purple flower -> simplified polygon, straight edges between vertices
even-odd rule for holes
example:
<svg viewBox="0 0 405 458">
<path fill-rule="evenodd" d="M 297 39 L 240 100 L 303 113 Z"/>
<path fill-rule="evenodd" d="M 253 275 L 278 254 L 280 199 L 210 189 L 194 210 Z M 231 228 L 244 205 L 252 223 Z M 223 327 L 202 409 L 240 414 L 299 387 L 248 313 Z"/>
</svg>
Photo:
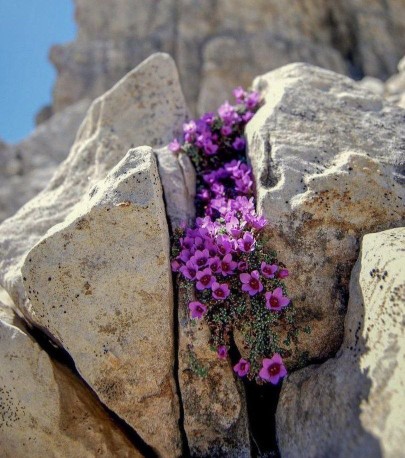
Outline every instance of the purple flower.
<svg viewBox="0 0 405 458">
<path fill-rule="evenodd" d="M 234 270 L 237 266 L 237 263 L 232 259 L 232 255 L 229 253 L 225 255 L 220 264 L 221 270 L 222 275 L 225 276 L 232 275 Z"/>
<path fill-rule="evenodd" d="M 247 262 L 245 261 L 240 261 L 238 264 L 238 270 L 242 272 L 246 271 L 248 267 Z"/>
<path fill-rule="evenodd" d="M 259 230 L 263 229 L 266 225 L 267 224 L 267 220 L 262 216 L 257 216 L 253 214 L 246 214 L 245 216 L 246 220 L 254 229 Z"/>
<path fill-rule="evenodd" d="M 286 269 L 280 269 L 277 273 L 277 278 L 282 279 L 283 279 L 289 276 L 289 271 Z"/>
<path fill-rule="evenodd" d="M 197 280 L 196 287 L 198 290 L 202 290 L 210 288 L 214 283 L 215 282 L 215 278 L 212 274 L 212 270 L 208 267 L 201 271 L 197 272 L 196 275 Z"/>
<path fill-rule="evenodd" d="M 242 273 L 239 277 L 242 283 L 242 290 L 249 293 L 250 296 L 252 296 L 263 290 L 263 286 L 261 282 L 260 281 L 260 277 L 259 273 L 256 269 L 255 271 L 251 272 L 251 274 L 247 273 Z"/>
<path fill-rule="evenodd" d="M 233 370 L 241 377 L 242 377 L 246 376 L 249 372 L 250 368 L 250 363 L 246 360 L 242 358 L 241 358 L 238 363 L 234 366 Z"/>
<path fill-rule="evenodd" d="M 242 103 L 244 100 L 246 96 L 246 92 L 244 91 L 242 87 L 238 87 L 233 90 L 233 94 L 235 98 L 237 103 Z"/>
<path fill-rule="evenodd" d="M 238 117 L 235 108 L 226 101 L 219 107 L 218 112 L 218 113 L 220 117 L 226 125 L 233 124 L 233 123 Z"/>
<path fill-rule="evenodd" d="M 232 244 L 229 237 L 225 235 L 221 235 L 217 236 L 216 241 L 219 253 L 223 256 L 224 256 L 232 251 Z"/>
<path fill-rule="evenodd" d="M 179 152 L 181 148 L 181 144 L 179 143 L 177 139 L 175 139 L 171 142 L 170 142 L 168 146 L 169 150 L 175 153 Z"/>
<path fill-rule="evenodd" d="M 204 150 L 206 155 L 211 156 L 216 154 L 218 150 L 218 145 L 215 144 L 210 141 L 206 141 L 204 144 Z"/>
<path fill-rule="evenodd" d="M 240 250 L 244 252 L 249 252 L 254 251 L 255 247 L 255 240 L 253 236 L 250 232 L 245 232 L 242 238 L 237 241 Z"/>
<path fill-rule="evenodd" d="M 171 268 L 173 272 L 178 272 L 181 266 L 181 265 L 177 259 L 176 259 L 171 262 Z"/>
<path fill-rule="evenodd" d="M 271 359 L 265 358 L 262 363 L 262 369 L 260 370 L 259 375 L 262 379 L 275 385 L 279 382 L 279 380 L 283 378 L 287 375 L 287 371 L 284 365 L 283 361 L 281 357 L 278 353 L 275 353 Z"/>
<path fill-rule="evenodd" d="M 210 268 L 213 273 L 219 273 L 220 271 L 221 266 L 221 262 L 219 258 L 216 256 L 209 259 L 208 264 Z"/>
<path fill-rule="evenodd" d="M 246 143 L 244 139 L 240 137 L 238 137 L 233 141 L 232 146 L 233 148 L 238 151 L 242 151 L 245 147 Z"/>
<path fill-rule="evenodd" d="M 212 285 L 212 289 L 213 297 L 218 300 L 222 300 L 227 298 L 229 296 L 230 292 L 228 284 L 224 283 L 225 284 L 220 284 L 216 282 L 215 281 Z"/>
<path fill-rule="evenodd" d="M 273 292 L 266 292 L 265 294 L 266 302 L 266 306 L 269 310 L 280 311 L 290 303 L 290 299 L 288 297 L 284 296 L 283 297 L 283 292 L 281 287 L 277 287 Z"/>
<path fill-rule="evenodd" d="M 246 107 L 248 110 L 252 110 L 256 108 L 258 105 L 260 101 L 260 95 L 258 92 L 252 91 L 247 97 L 245 103 Z"/>
<path fill-rule="evenodd" d="M 267 278 L 274 278 L 275 274 L 278 269 L 278 266 L 274 264 L 270 265 L 271 264 L 267 264 L 263 261 L 261 264 L 261 271 L 264 277 Z"/>
<path fill-rule="evenodd" d="M 180 252 L 180 257 L 179 255 L 180 260 L 184 262 L 185 263 L 190 259 L 191 255 L 191 254 L 190 250 L 184 249 Z"/>
<path fill-rule="evenodd" d="M 181 273 L 182 273 L 184 277 L 190 280 L 194 280 L 196 277 L 197 272 L 197 268 L 194 263 L 190 260 L 188 261 L 187 261 L 185 266 L 183 266 L 179 269 Z"/>
<path fill-rule="evenodd" d="M 232 133 L 232 127 L 227 125 L 224 125 L 221 129 L 221 134 L 225 137 L 227 137 L 231 135 Z"/>
<path fill-rule="evenodd" d="M 228 350 L 226 346 L 224 345 L 220 345 L 217 350 L 217 354 L 220 359 L 226 359 L 228 354 Z"/>
<path fill-rule="evenodd" d="M 201 268 L 203 267 L 207 264 L 209 256 L 209 253 L 207 249 L 203 249 L 205 250 L 197 250 L 191 258 L 190 260 L 198 267 L 196 268 Z"/>
<path fill-rule="evenodd" d="M 190 122 L 183 124 L 183 132 L 185 133 L 192 134 L 196 133 L 197 129 L 197 128 L 196 124 L 194 120 L 191 120 Z"/>
<path fill-rule="evenodd" d="M 201 319 L 206 312 L 207 310 L 207 306 L 197 301 L 193 301 L 195 302 L 190 302 L 188 306 L 190 311 L 191 317 L 191 318 L 196 319 Z"/>
</svg>

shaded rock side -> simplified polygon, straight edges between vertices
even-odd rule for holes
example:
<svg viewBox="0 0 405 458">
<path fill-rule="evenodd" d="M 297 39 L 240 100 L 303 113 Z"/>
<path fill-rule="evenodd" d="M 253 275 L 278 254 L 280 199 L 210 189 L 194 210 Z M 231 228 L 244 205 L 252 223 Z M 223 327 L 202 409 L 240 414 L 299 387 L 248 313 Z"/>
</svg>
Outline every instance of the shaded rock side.
<svg viewBox="0 0 405 458">
<path fill-rule="evenodd" d="M 187 283 L 179 280 L 179 306 L 178 310 L 179 328 L 179 381 L 184 413 L 184 428 L 186 433 L 191 456 L 196 457 L 205 457 L 222 456 L 238 458 L 250 457 L 250 443 L 245 395 L 244 388 L 240 380 L 235 379 L 229 359 L 223 361 L 218 358 L 216 352 L 211 350 L 209 344 L 210 333 L 206 324 L 190 319 L 188 309 L 189 302 L 195 299 L 192 291 Z"/>
<path fill-rule="evenodd" d="M 166 207 L 166 212 L 173 229 L 184 224 L 190 224 L 194 221 L 195 213 L 195 207 L 194 202 L 196 190 L 196 175 L 195 170 L 189 158 L 185 153 L 175 154 L 170 151 L 167 146 L 154 151 L 157 157 L 160 177 L 162 182 Z"/>
<path fill-rule="evenodd" d="M 14 145 L 0 144 L 0 222 L 14 214 L 20 207 L 44 189 L 54 173 L 56 168 L 66 157 L 74 141 L 78 129 L 91 103 L 88 99 L 84 99 L 54 115 L 51 119 L 37 127 L 26 139 Z"/>
<path fill-rule="evenodd" d="M 51 360 L 45 351 L 28 335 L 11 310 L 0 303 L 0 358 L 1 362 L 0 381 L 0 444 L 2 458 L 23 458 L 29 456 L 35 458 L 46 456 L 67 457 L 109 457 L 113 456 L 125 458 L 142 456 L 108 416 L 95 396 L 61 364 Z"/>
<path fill-rule="evenodd" d="M 193 0 L 159 0 L 152 2 L 137 0 L 111 0 L 104 2 L 93 0 L 76 0 L 76 19 L 78 26 L 78 35 L 75 41 L 66 45 L 52 47 L 51 59 L 58 71 L 58 77 L 54 92 L 54 110 L 58 111 L 86 96 L 94 98 L 103 93 L 132 68 L 154 51 L 165 51 L 173 55 L 179 67 L 186 97 L 193 111 L 216 110 L 219 100 L 224 100 L 235 85 L 249 85 L 255 75 L 295 61 L 305 61 L 359 78 L 368 75 L 385 79 L 393 74 L 405 47 L 405 4 L 397 0 L 344 0 L 338 2 L 330 0 L 305 0 L 298 2 L 294 0 L 258 0 L 251 2 L 240 0 L 223 0 L 200 2 Z"/>
<path fill-rule="evenodd" d="M 172 59 L 167 54 L 155 54 L 132 71 L 108 92 L 94 102 L 88 112 L 68 157 L 59 167 L 46 189 L 28 203 L 14 216 L 4 222 L 0 227 L 0 283 L 11 295 L 21 314 L 30 320 L 29 306 L 23 288 L 20 270 L 25 255 L 52 226 L 61 222 L 81 198 L 121 160 L 130 147 L 146 144 L 156 147 L 164 146 L 181 132 L 183 122 L 187 112 L 178 80 L 177 70 Z"/>
<path fill-rule="evenodd" d="M 290 375 L 283 385 L 277 412 L 277 433 L 281 456 L 288 458 L 301 457 L 303 449 L 307 458 L 329 456 L 350 458 L 397 457 L 403 456 L 405 433 L 403 414 L 405 407 L 404 393 L 405 377 L 405 344 L 403 319 L 405 310 L 405 270 L 404 265 L 405 227 L 364 236 L 360 256 L 353 270 L 350 285 L 350 299 L 345 324 L 345 336 L 343 344 L 336 357 L 319 366 L 311 366 Z"/>
<path fill-rule="evenodd" d="M 344 318 L 346 311 L 350 272 L 357 258 L 360 237 L 365 233 L 403 225 L 405 217 L 404 203 L 405 199 L 405 111 L 358 87 L 357 83 L 343 76 L 305 64 L 292 64 L 256 79 L 254 85 L 265 96 L 265 102 L 247 127 L 248 156 L 253 167 L 257 190 L 257 210 L 270 221 L 269 245 L 277 251 L 279 259 L 290 269 L 291 275 L 285 283 L 297 311 L 296 323 L 302 327 L 310 326 L 311 334 L 301 333 L 299 337 L 300 343 L 294 357 L 289 360 L 290 367 L 332 356 L 342 343 Z"/>
<path fill-rule="evenodd" d="M 32 305 L 30 309 L 31 320 L 49 334 L 70 353 L 79 372 L 104 403 L 135 430 L 147 444 L 154 448 L 161 456 L 175 456 L 179 454 L 180 440 L 178 428 L 179 406 L 173 378 L 174 354 L 173 329 L 173 295 L 169 256 L 169 238 L 161 187 L 155 157 L 150 147 L 140 147 L 130 151 L 103 181 L 98 182 L 74 209 L 64 222 L 53 227 L 41 241 L 28 253 L 22 269 L 28 298 Z"/>
</svg>

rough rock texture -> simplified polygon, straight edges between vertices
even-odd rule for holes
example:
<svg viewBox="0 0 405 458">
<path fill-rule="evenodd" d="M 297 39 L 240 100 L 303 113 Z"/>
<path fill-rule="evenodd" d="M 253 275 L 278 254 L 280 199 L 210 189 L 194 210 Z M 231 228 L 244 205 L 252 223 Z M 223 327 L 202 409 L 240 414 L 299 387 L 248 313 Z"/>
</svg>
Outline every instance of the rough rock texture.
<svg viewBox="0 0 405 458">
<path fill-rule="evenodd" d="M 195 214 L 195 210 L 194 201 L 196 189 L 196 179 L 195 170 L 190 160 L 186 154 L 174 154 L 166 147 L 154 150 L 157 157 L 160 175 L 164 192 L 167 215 L 171 224 L 172 228 L 178 227 L 183 223 L 189 224 L 194 220 Z"/>
<path fill-rule="evenodd" d="M 257 209 L 270 220 L 270 244 L 278 253 L 280 261 L 284 261 L 292 273 L 286 284 L 298 312 L 297 323 L 311 326 L 311 334 L 301 334 L 300 352 L 312 359 L 329 357 L 337 351 L 342 341 L 344 316 L 346 311 L 349 276 L 358 253 L 360 237 L 365 233 L 401 225 L 405 217 L 404 156 L 405 138 L 405 111 L 359 88 L 357 83 L 343 76 L 305 64 L 292 64 L 256 79 L 254 86 L 264 94 L 266 101 L 247 127 L 248 155 L 252 164 L 257 186 Z"/>
<path fill-rule="evenodd" d="M 155 54 L 132 71 L 109 91 L 93 103 L 82 124 L 68 158 L 59 167 L 47 188 L 27 204 L 15 215 L 4 222 L 0 227 L 0 283 L 11 295 L 20 312 L 30 321 L 29 305 L 26 301 L 20 270 L 25 255 L 52 226 L 61 222 L 81 198 L 99 180 L 105 178 L 106 174 L 118 163 L 130 147 L 145 144 L 160 148 L 181 132 L 182 124 L 187 112 L 178 80 L 177 70 L 172 59 L 164 54 Z"/>
<path fill-rule="evenodd" d="M 397 104 L 405 109 L 405 55 L 401 60 L 398 65 L 398 73 L 389 78 L 385 85 L 385 96 L 392 102 Z"/>
<path fill-rule="evenodd" d="M 75 457 L 113 456 L 122 457 L 138 457 L 142 456 L 108 416 L 94 395 L 66 368 L 59 363 L 52 361 L 47 354 L 25 331 L 18 319 L 0 303 L 0 358 L 1 362 L 0 381 L 0 440 L 2 457 L 9 458 L 54 456 Z"/>
<path fill-rule="evenodd" d="M 174 353 L 173 330 L 173 295 L 169 257 L 169 238 L 161 187 L 155 157 L 150 147 L 140 147 L 129 152 L 108 175 L 88 192 L 62 223 L 53 227 L 39 243 L 28 253 L 22 269 L 27 295 L 32 305 L 29 312 L 35 325 L 45 330 L 70 353 L 79 372 L 104 403 L 138 432 L 144 441 L 163 456 L 175 456 L 179 454 L 180 439 L 177 424 L 179 415 L 178 402 L 173 379 Z"/>
<path fill-rule="evenodd" d="M 247 413 L 244 389 L 242 383 L 234 377 L 233 371 L 229 360 L 223 361 L 218 358 L 216 352 L 211 350 L 209 346 L 210 333 L 208 327 L 202 323 L 197 323 L 189 318 L 188 303 L 195 299 L 185 283 L 180 282 L 179 295 L 179 381 L 184 413 L 184 428 L 186 433 L 191 456 L 202 457 L 222 456 L 238 458 L 250 457 L 250 448 Z"/>
<path fill-rule="evenodd" d="M 158 0 L 151 2 L 136 0 L 76 0 L 76 18 L 78 25 L 78 38 L 71 44 L 52 47 L 51 58 L 59 74 L 54 93 L 54 110 L 58 111 L 85 96 L 96 97 L 108 89 L 135 65 L 154 51 L 164 51 L 172 54 L 178 64 L 186 96 L 193 109 L 198 106 L 199 110 L 214 109 L 234 85 L 248 85 L 255 75 L 294 61 L 305 61 L 358 77 L 365 74 L 385 79 L 393 73 L 405 47 L 405 3 L 397 0 L 345 0 L 338 2 L 330 0 L 285 0 L 260 0 L 253 2 L 238 0 L 223 0 L 200 2 L 193 0 Z"/>
<path fill-rule="evenodd" d="M 284 382 L 277 411 L 277 433 L 281 456 L 288 458 L 301 456 L 304 449 L 306 457 L 332 456 L 349 458 L 398 457 L 403 456 L 403 446 L 405 439 L 405 428 L 403 420 L 405 405 L 404 393 L 405 377 L 405 341 L 403 320 L 405 309 L 405 271 L 404 267 L 405 227 L 367 235 L 363 239 L 361 253 L 352 274 L 350 286 L 350 299 L 345 324 L 345 340 L 337 356 L 320 366 L 311 366 L 293 374 Z"/>
<path fill-rule="evenodd" d="M 26 202 L 42 191 L 51 178 L 56 168 L 66 157 L 74 141 L 78 129 L 90 104 L 87 98 L 59 112 L 48 121 L 42 124 L 26 139 L 15 145 L 0 144 L 0 222 L 13 214 Z"/>
</svg>

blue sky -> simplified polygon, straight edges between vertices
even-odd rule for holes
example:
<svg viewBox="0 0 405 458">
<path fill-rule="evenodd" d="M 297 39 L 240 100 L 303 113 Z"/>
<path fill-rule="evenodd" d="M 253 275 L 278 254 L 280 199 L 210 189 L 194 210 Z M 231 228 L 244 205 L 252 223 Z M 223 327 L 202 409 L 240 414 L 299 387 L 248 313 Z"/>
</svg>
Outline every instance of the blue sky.
<svg viewBox="0 0 405 458">
<path fill-rule="evenodd" d="M 76 32 L 76 26 L 74 22 L 74 9 L 72 0 L 0 0 L 0 138 L 11 143 L 16 142 L 27 136 L 34 127 L 34 118 L 39 109 L 51 101 L 52 88 L 56 78 L 56 73 L 48 58 L 50 45 L 63 43 L 74 40 Z"/>
</svg>

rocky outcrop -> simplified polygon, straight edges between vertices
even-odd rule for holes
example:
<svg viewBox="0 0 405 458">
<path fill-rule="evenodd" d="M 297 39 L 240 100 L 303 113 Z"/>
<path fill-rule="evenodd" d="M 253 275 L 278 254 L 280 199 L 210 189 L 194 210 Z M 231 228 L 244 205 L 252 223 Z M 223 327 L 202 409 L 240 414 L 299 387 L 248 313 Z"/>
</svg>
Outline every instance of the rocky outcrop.
<svg viewBox="0 0 405 458">
<path fill-rule="evenodd" d="M 62 365 L 50 359 L 48 355 L 26 332 L 22 324 L 13 314 L 10 309 L 4 307 L 0 302 L 0 358 L 1 362 L 0 381 L 0 441 L 3 458 L 11 458 L 27 456 L 36 457 L 44 456 L 89 457 L 97 456 L 138 457 L 142 456 L 120 430 L 103 409 L 95 396 L 88 392 L 87 388 Z"/>
<path fill-rule="evenodd" d="M 209 347 L 210 332 L 206 324 L 190 319 L 188 305 L 195 298 L 185 282 L 180 281 L 178 314 L 179 324 L 179 382 L 184 412 L 184 428 L 186 433 L 191 456 L 198 457 L 224 456 L 238 458 L 250 457 L 250 442 L 246 404 L 244 388 L 240 380 L 236 380 L 229 360 L 220 360 L 215 352 Z"/>
<path fill-rule="evenodd" d="M 332 456 L 337 457 L 398 457 L 403 455 L 403 445 L 405 438 L 405 427 L 401 420 L 405 406 L 403 392 L 405 381 L 404 371 L 405 343 L 402 319 L 405 305 L 405 274 L 403 262 L 403 254 L 405 247 L 405 229 L 401 228 L 367 235 L 363 238 L 361 252 L 352 274 L 350 285 L 350 296 L 345 325 L 345 336 L 343 344 L 336 357 L 319 366 L 310 366 L 289 376 L 283 386 L 277 411 L 277 433 L 281 455 L 288 458 L 301 456 L 304 449 L 306 457 Z"/>
<path fill-rule="evenodd" d="M 117 164 L 132 146 L 147 144 L 153 147 L 162 147 L 180 132 L 187 112 L 178 80 L 178 76 L 173 60 L 165 54 L 157 54 L 152 56 L 130 73 L 112 89 L 93 103 L 82 124 L 68 158 L 60 165 L 47 188 L 27 204 L 15 215 L 4 222 L 0 227 L 0 283 L 12 297 L 20 313 L 30 320 L 29 304 L 27 304 L 20 270 L 26 254 L 44 235 L 48 229 L 63 221 L 83 196 Z"/>
<path fill-rule="evenodd" d="M 173 330 L 173 294 L 169 258 L 169 239 L 161 188 L 155 157 L 150 147 L 141 147 L 130 151 L 108 175 L 90 190 L 61 224 L 54 226 L 38 244 L 28 253 L 22 269 L 25 287 L 31 306 L 29 312 L 31 321 L 48 333 L 70 353 L 79 372 L 104 403 L 138 432 L 141 437 L 162 456 L 175 456 L 179 454 L 180 439 L 177 427 L 179 412 L 177 396 L 173 380 L 174 353 Z"/>
<path fill-rule="evenodd" d="M 305 64 L 291 64 L 255 80 L 254 86 L 263 93 L 266 102 L 247 126 L 248 153 L 256 179 L 258 211 L 270 220 L 270 245 L 278 252 L 280 260 L 286 263 L 291 272 L 287 287 L 297 312 L 297 324 L 311 327 L 311 334 L 300 333 L 300 346 L 290 363 L 291 367 L 309 360 L 327 358 L 337 351 L 342 341 L 344 316 L 346 311 L 349 276 L 358 253 L 360 237 L 366 233 L 401 225 L 405 217 L 403 203 L 405 198 L 404 177 L 405 112 L 362 89 L 353 81 L 343 76 Z"/>
<path fill-rule="evenodd" d="M 71 44 L 52 47 L 51 58 L 59 74 L 54 93 L 54 110 L 58 111 L 86 96 L 95 97 L 103 93 L 134 66 L 156 50 L 172 53 L 178 65 L 186 96 L 192 108 L 201 111 L 217 108 L 218 100 L 225 99 L 235 85 L 248 85 L 254 76 L 294 61 L 304 61 L 357 77 L 366 74 L 384 79 L 393 74 L 405 47 L 405 5 L 395 0 L 376 0 L 371 4 L 366 0 L 346 0 L 339 2 L 327 0 L 285 1 L 281 3 L 277 0 L 262 0 L 254 2 L 221 0 L 201 3 L 193 0 L 160 0 L 156 3 L 137 0 L 111 0 L 105 4 L 94 0 L 76 0 L 76 18 L 78 25 L 78 38 Z"/>
<path fill-rule="evenodd" d="M 385 95 L 387 99 L 405 109 L 405 55 L 401 60 L 398 65 L 398 73 L 392 76 L 385 84 Z"/>
<path fill-rule="evenodd" d="M 39 193 L 51 179 L 56 168 L 66 157 L 74 141 L 78 129 L 90 104 L 89 99 L 84 99 L 56 114 L 48 121 L 42 124 L 26 139 L 15 145 L 0 144 L 0 180 L 2 184 L 0 188 L 0 222 L 12 215 L 24 204 Z"/>
</svg>

